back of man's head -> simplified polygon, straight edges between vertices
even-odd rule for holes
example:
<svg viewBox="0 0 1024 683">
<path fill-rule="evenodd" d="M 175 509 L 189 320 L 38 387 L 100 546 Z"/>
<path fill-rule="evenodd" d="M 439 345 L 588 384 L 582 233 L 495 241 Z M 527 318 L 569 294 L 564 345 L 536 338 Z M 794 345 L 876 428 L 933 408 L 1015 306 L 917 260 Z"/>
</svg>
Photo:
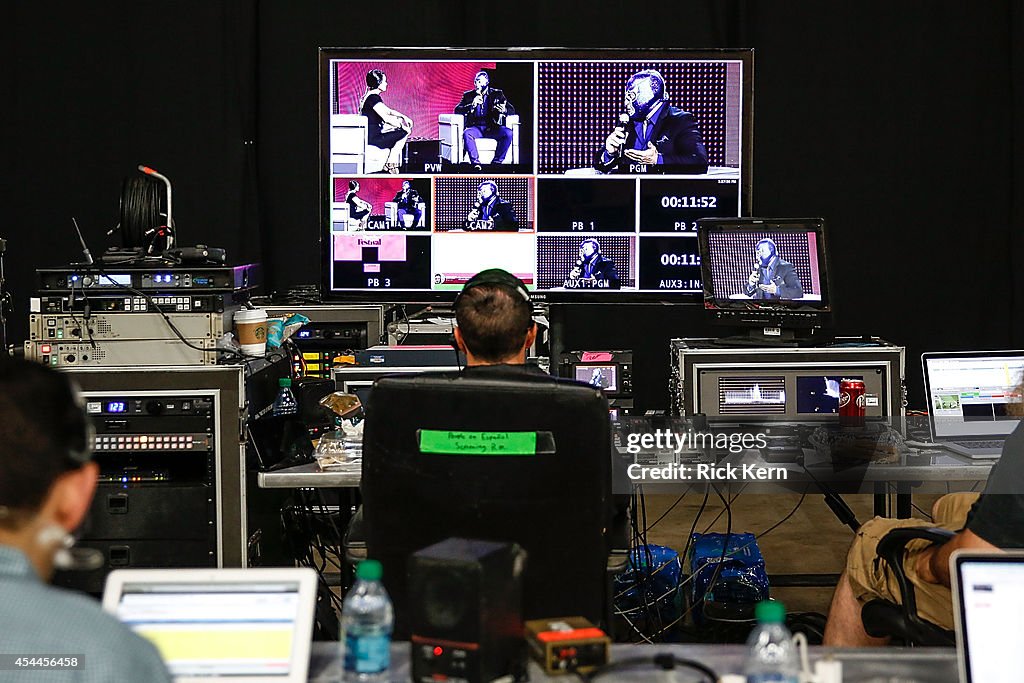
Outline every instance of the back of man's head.
<svg viewBox="0 0 1024 683">
<path fill-rule="evenodd" d="M 470 354 L 478 360 L 488 363 L 523 363 L 521 354 L 532 326 L 532 308 L 525 285 L 513 275 L 500 269 L 491 269 L 478 274 L 471 279 L 455 301 L 455 311 L 459 332 Z"/>
<path fill-rule="evenodd" d="M 22 360 L 0 357 L 0 506 L 7 513 L 0 515 L 0 527 L 15 528 L 39 509 L 53 484 L 62 473 L 80 466 L 88 460 L 88 436 L 87 419 L 68 378 L 49 368 Z"/>
</svg>

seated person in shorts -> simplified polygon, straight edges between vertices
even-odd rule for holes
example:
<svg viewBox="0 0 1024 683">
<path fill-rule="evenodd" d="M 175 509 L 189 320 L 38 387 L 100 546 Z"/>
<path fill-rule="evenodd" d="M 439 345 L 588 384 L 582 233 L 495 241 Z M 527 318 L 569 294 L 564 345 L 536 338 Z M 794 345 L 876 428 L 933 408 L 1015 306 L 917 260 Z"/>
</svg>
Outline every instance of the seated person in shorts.
<svg viewBox="0 0 1024 683">
<path fill-rule="evenodd" d="M 908 578 L 914 585 L 919 616 L 947 630 L 953 630 L 952 601 L 950 588 L 949 557 L 956 549 L 989 550 L 1024 548 L 1024 420 L 1005 442 L 1001 458 L 993 468 L 982 494 L 968 493 L 947 494 L 935 502 L 932 512 L 934 522 L 918 519 L 892 519 L 876 517 L 860 527 L 849 552 L 845 570 L 839 580 L 830 609 L 824 637 L 824 645 L 858 647 L 887 644 L 887 640 L 870 636 L 865 630 L 861 618 L 861 608 L 873 599 L 881 599 L 900 604 L 900 592 L 894 576 L 885 562 L 877 556 L 876 547 L 881 538 L 892 528 L 920 526 L 941 527 L 958 533 L 943 545 L 935 545 L 923 540 L 909 542 L 903 564 Z"/>
</svg>

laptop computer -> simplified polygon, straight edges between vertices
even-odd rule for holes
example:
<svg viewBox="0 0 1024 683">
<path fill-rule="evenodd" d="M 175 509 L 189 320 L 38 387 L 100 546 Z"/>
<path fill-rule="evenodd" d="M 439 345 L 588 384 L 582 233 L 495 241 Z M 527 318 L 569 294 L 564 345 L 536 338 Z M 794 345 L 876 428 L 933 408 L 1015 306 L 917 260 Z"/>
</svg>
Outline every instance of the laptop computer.
<svg viewBox="0 0 1024 683">
<path fill-rule="evenodd" d="M 248 422 L 248 443 L 256 460 L 255 464 L 261 472 L 272 471 L 314 461 L 314 447 L 307 426 L 298 415 L 278 416 L 267 416 Z"/>
<path fill-rule="evenodd" d="M 297 683 L 307 681 L 318 576 L 311 568 L 255 569 L 135 569 L 115 570 L 108 575 L 103 598 L 103 607 L 156 646 L 175 680 L 184 683 L 230 680 L 234 683 Z"/>
<path fill-rule="evenodd" d="M 950 569 L 954 616 L 959 668 L 961 683 L 1006 683 L 1020 681 L 1024 659 L 1021 645 L 1024 635 L 1024 551 L 996 552 L 983 552 L 960 550 L 953 552 L 950 561 Z"/>
<path fill-rule="evenodd" d="M 1021 400 L 1016 391 L 1024 374 L 1024 351 L 1004 351 L 958 352 L 930 352 L 922 355 L 922 362 L 931 438 L 934 443 L 951 451 L 970 458 L 999 458 L 1005 438 L 1016 428 L 1020 418 L 1007 415 L 1007 404 Z"/>
</svg>

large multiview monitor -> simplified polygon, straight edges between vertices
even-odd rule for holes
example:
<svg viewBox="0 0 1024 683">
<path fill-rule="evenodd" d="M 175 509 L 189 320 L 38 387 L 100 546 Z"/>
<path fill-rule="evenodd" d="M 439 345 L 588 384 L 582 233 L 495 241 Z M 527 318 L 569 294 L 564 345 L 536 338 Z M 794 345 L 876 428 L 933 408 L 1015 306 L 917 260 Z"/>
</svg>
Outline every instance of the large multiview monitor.
<svg viewBox="0 0 1024 683">
<path fill-rule="evenodd" d="M 698 237 L 705 305 L 715 323 L 742 329 L 761 341 L 820 335 L 832 326 L 832 304 L 829 291 L 828 258 L 824 221 L 818 218 L 773 219 L 768 218 L 711 218 L 698 220 Z"/>
<path fill-rule="evenodd" d="M 545 49 L 476 50 L 395 48 L 381 49 L 322 48 L 320 52 L 322 294 L 328 300 L 418 302 L 449 302 L 473 274 L 487 268 L 502 267 L 521 278 L 539 302 L 700 302 L 702 289 L 695 221 L 705 217 L 737 217 L 751 212 L 753 52 L 749 50 L 578 51 Z"/>
</svg>

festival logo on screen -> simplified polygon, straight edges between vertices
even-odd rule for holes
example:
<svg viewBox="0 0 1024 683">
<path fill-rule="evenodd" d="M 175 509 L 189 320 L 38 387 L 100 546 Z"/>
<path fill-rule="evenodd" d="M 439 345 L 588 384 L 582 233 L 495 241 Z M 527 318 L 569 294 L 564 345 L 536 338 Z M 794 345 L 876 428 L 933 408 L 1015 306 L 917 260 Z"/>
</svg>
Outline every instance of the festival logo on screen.
<svg viewBox="0 0 1024 683">
<path fill-rule="evenodd" d="M 336 288 L 371 289 L 387 290 L 392 289 L 427 289 L 430 283 L 430 236 L 417 236 L 384 232 L 376 233 L 362 232 L 358 233 L 335 233 L 332 237 L 332 285 Z"/>
</svg>

